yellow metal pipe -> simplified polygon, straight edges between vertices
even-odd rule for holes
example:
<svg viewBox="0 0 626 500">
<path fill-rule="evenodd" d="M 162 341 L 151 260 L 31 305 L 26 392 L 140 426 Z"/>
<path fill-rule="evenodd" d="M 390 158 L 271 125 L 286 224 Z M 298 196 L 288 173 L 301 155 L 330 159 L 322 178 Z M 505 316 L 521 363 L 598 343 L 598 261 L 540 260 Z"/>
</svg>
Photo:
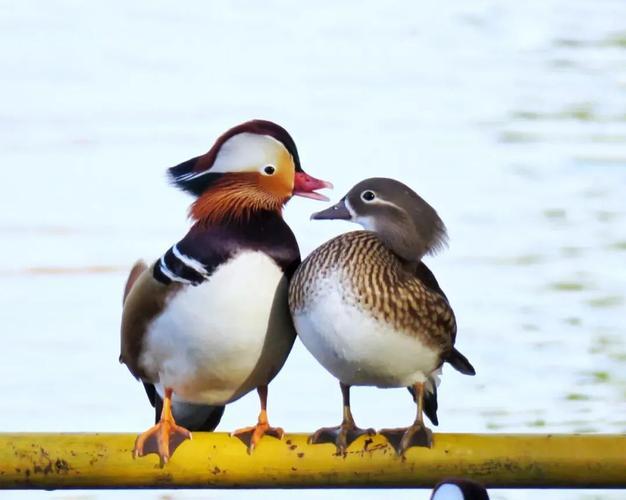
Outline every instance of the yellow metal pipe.
<svg viewBox="0 0 626 500">
<path fill-rule="evenodd" d="M 337 455 L 333 445 L 309 445 L 304 434 L 286 435 L 282 441 L 269 437 L 264 438 L 251 456 L 242 442 L 223 433 L 195 433 L 192 440 L 182 444 L 165 467 L 161 468 L 155 454 L 133 460 L 131 453 L 136 435 L 126 434 L 0 434 L 0 488 L 56 489 L 61 488 L 322 488 L 337 487 L 364 488 L 387 487 L 428 487 L 445 477 L 470 477 L 490 487 L 566 488 L 626 488 L 626 435 L 571 435 L 435 434 L 433 449 L 411 448 L 404 458 L 398 458 L 383 437 L 361 438 L 351 445 L 346 456 Z"/>
</svg>

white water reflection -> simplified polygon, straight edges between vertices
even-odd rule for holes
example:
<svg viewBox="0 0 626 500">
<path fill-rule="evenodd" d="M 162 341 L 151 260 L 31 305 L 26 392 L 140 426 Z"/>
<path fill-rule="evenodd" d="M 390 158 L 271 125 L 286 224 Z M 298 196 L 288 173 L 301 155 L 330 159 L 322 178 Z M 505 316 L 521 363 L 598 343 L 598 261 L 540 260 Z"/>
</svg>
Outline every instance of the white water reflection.
<svg viewBox="0 0 626 500">
<path fill-rule="evenodd" d="M 185 233 L 187 198 L 165 183 L 164 169 L 206 150 L 223 129 L 253 116 L 272 119 L 288 127 L 297 141 L 306 170 L 336 183 L 335 200 L 361 178 L 378 175 L 397 177 L 410 184 L 437 208 L 450 229 L 451 250 L 428 261 L 451 300 L 459 321 L 458 345 L 478 369 L 473 379 L 446 369 L 440 392 L 440 432 L 626 432 L 626 344 L 624 340 L 626 231 L 626 3 L 615 1 L 553 0 L 545 2 L 440 2 L 430 5 L 405 2 L 317 3 L 315 7 L 284 2 L 184 3 L 16 3 L 2 5 L 2 69 L 0 234 L 3 257 L 0 294 L 5 336 L 0 386 L 4 399 L 0 428 L 5 431 L 140 431 L 152 417 L 142 389 L 117 362 L 121 295 L 126 269 L 137 257 L 154 258 Z M 335 383 L 299 345 L 269 391 L 272 421 L 292 431 L 308 431 L 338 420 L 340 397 Z M 412 403 L 404 390 L 355 389 L 354 414 L 362 426 L 384 427 L 406 424 L 413 414 Z M 350 225 L 310 222 L 307 216 L 321 204 L 299 199 L 290 203 L 286 214 L 305 253 Z M 220 429 L 227 430 L 249 424 L 257 415 L 257 399 L 252 395 L 228 407 Z M 623 498 L 623 492 L 528 492 L 494 492 L 493 498 Z M 167 492 L 170 498 L 225 498 L 251 496 L 250 492 Z M 61 498 L 122 496 L 121 492 L 12 494 Z M 332 498 L 379 498 L 380 492 L 332 492 Z M 289 498 L 293 493 L 254 492 L 255 498 Z M 426 492 L 393 492 L 395 498 L 427 498 Z M 164 492 L 124 493 L 126 497 L 163 498 Z M 306 498 L 329 497 L 329 492 L 300 492 Z"/>
</svg>

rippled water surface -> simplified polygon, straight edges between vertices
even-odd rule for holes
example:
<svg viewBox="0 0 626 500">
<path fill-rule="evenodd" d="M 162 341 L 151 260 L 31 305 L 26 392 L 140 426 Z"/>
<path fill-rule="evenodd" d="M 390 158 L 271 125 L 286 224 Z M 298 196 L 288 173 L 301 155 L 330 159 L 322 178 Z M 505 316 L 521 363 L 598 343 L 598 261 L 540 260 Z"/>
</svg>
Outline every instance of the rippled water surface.
<svg viewBox="0 0 626 500">
<path fill-rule="evenodd" d="M 166 185 L 164 169 L 207 150 L 216 136 L 230 126 L 252 117 L 264 117 L 286 125 L 296 139 L 306 171 L 335 182 L 334 200 L 361 178 L 385 175 L 405 180 L 437 208 L 450 230 L 450 250 L 428 261 L 455 308 L 459 325 L 458 346 L 474 363 L 479 374 L 471 379 L 446 368 L 440 390 L 440 432 L 626 432 L 626 265 L 626 3 L 619 1 L 554 0 L 538 2 L 363 2 L 346 5 L 240 1 L 228 3 L 120 2 L 7 2 L 0 5 L 1 48 L 0 171 L 0 304 L 3 320 L 0 429 L 4 431 L 141 431 L 153 418 L 141 387 L 117 361 L 122 288 L 129 266 L 139 257 L 154 259 L 185 233 L 188 198 Z M 341 399 L 336 383 L 299 344 L 270 389 L 270 418 L 290 431 L 308 431 L 338 421 Z M 410 423 L 414 409 L 405 390 L 354 389 L 353 410 L 361 426 L 388 427 Z M 339 223 L 310 222 L 307 215 L 325 205 L 296 198 L 285 211 L 305 254 L 333 235 L 352 227 Z M 294 493 L 209 491 L 164 493 L 9 493 L 7 497 L 51 496 L 55 498 L 291 498 Z M 626 498 L 625 492 L 493 491 L 492 498 Z M 252 394 L 229 406 L 219 429 L 228 430 L 252 423 L 259 405 Z M 309 492 L 297 493 L 303 498 L 380 498 L 382 492 Z M 393 498 L 427 498 L 427 492 L 400 491 Z"/>
</svg>

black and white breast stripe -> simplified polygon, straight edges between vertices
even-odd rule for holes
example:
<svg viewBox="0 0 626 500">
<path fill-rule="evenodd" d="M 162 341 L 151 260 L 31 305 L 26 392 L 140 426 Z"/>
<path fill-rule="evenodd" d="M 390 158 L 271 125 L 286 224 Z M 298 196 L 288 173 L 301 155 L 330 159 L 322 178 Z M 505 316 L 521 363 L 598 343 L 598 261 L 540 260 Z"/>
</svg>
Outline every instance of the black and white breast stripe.
<svg viewBox="0 0 626 500">
<path fill-rule="evenodd" d="M 158 260 L 154 267 L 153 275 L 156 280 L 165 284 L 169 284 L 175 282 L 191 285 L 198 285 L 207 279 L 209 275 L 209 270 L 199 261 L 181 252 L 175 244 Z"/>
<path fill-rule="evenodd" d="M 262 252 L 272 259 L 283 271 L 287 277 L 291 277 L 300 263 L 300 254 L 295 237 L 289 227 L 282 218 L 281 214 L 270 211 L 260 211 L 250 215 L 249 219 L 242 221 L 230 221 L 220 224 L 210 225 L 201 221 L 194 224 L 184 238 L 169 249 L 153 266 L 153 278 L 166 285 L 177 283 L 194 286 L 201 284 L 213 274 L 217 268 L 227 262 L 242 251 Z"/>
</svg>

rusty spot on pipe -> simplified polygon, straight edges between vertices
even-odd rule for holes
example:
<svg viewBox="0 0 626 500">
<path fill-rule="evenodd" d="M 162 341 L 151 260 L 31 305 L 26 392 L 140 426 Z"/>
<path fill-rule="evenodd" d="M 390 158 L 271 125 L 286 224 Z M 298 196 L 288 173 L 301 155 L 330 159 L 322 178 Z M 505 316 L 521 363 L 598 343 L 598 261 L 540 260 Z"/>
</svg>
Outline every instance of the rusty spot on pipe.
<svg viewBox="0 0 626 500">
<path fill-rule="evenodd" d="M 55 468 L 57 473 L 68 473 L 71 468 L 68 463 L 68 462 L 63 459 L 57 459 L 55 462 Z"/>
</svg>

